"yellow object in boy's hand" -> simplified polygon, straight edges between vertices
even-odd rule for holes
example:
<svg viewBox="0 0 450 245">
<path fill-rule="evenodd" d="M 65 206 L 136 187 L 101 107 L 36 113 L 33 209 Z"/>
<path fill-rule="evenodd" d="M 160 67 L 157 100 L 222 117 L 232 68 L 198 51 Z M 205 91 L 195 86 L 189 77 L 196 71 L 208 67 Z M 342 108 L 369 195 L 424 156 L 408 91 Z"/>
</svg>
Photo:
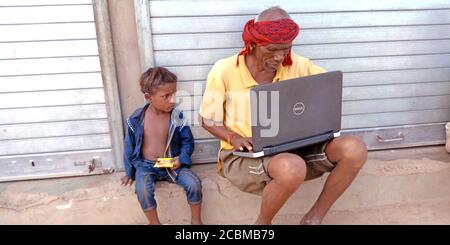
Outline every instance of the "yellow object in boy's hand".
<svg viewBox="0 0 450 245">
<path fill-rule="evenodd" d="M 171 168 L 175 165 L 174 164 L 173 158 L 157 158 L 156 162 L 154 166 L 154 167 L 163 168 Z"/>
</svg>

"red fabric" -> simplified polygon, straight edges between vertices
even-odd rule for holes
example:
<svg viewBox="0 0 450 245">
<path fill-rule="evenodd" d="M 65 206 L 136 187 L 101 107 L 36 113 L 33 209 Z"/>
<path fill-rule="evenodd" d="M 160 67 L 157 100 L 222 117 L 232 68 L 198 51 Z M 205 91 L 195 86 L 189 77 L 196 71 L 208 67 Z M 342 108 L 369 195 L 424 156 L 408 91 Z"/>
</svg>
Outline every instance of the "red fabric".
<svg viewBox="0 0 450 245">
<path fill-rule="evenodd" d="M 296 37 L 300 30 L 299 26 L 293 21 L 290 19 L 284 18 L 279 20 L 269 21 L 260 21 L 255 23 L 254 19 L 248 21 L 244 27 L 244 32 L 243 30 L 242 36 L 244 43 L 244 49 L 239 53 L 237 63 L 237 67 L 239 64 L 239 56 L 248 54 L 250 50 L 251 43 L 255 43 L 258 45 L 265 46 L 272 43 L 279 44 L 283 44 L 292 42 Z M 284 66 L 288 66 L 292 65 L 292 61 L 291 57 L 290 52 L 285 58 L 282 64 Z"/>
</svg>

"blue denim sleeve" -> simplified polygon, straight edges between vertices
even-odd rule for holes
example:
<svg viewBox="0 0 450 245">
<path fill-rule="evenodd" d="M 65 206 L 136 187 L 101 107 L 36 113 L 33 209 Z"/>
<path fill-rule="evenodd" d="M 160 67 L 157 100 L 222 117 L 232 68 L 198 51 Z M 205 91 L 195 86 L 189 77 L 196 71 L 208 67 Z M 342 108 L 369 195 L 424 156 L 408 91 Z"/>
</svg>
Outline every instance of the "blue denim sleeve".
<svg viewBox="0 0 450 245">
<path fill-rule="evenodd" d="M 180 128 L 179 132 L 181 140 L 181 146 L 180 153 L 179 157 L 180 163 L 190 167 L 192 165 L 191 158 L 190 158 L 194 150 L 194 146 L 195 146 L 194 142 L 194 138 L 191 131 L 189 126 L 184 126 Z"/>
<path fill-rule="evenodd" d="M 133 153 L 135 146 L 134 137 L 128 125 L 126 128 L 126 130 L 124 144 L 124 169 L 127 176 L 134 180 L 135 178 L 135 174 L 136 170 L 134 166 L 131 164 L 130 159 Z"/>
</svg>

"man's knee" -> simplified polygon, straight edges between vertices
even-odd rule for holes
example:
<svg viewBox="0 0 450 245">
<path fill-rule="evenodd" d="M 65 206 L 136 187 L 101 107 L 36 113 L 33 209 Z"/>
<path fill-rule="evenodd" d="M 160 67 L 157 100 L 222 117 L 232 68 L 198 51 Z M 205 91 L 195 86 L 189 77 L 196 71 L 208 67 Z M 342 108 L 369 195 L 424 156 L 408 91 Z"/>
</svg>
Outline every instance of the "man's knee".
<svg viewBox="0 0 450 245">
<path fill-rule="evenodd" d="M 363 140 L 358 137 L 352 136 L 343 136 L 344 138 L 342 139 L 340 149 L 342 149 L 342 154 L 343 160 L 345 159 L 348 163 L 350 168 L 351 167 L 357 169 L 361 168 L 365 162 L 367 158 L 367 148 Z"/>
<path fill-rule="evenodd" d="M 269 167 L 269 175 L 278 183 L 287 186 L 291 186 L 296 188 L 304 181 L 306 174 L 306 165 L 303 159 L 297 155 L 289 153 L 282 153 L 273 157 L 270 162 Z"/>
</svg>

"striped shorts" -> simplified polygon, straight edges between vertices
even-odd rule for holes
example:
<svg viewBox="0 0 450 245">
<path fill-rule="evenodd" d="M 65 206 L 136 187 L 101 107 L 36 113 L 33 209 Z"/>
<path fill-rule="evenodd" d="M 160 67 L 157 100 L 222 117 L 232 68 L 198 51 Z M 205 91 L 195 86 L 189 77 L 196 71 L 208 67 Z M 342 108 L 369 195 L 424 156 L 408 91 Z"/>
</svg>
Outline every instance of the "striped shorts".
<svg viewBox="0 0 450 245">
<path fill-rule="evenodd" d="M 221 150 L 219 156 L 222 167 L 221 175 L 227 179 L 242 191 L 259 195 L 261 195 L 262 191 L 267 183 L 271 181 L 272 178 L 268 175 L 268 166 L 272 157 L 275 156 L 267 156 L 259 158 L 248 158 L 236 156 L 232 154 L 233 150 Z M 319 143 L 290 151 L 289 152 L 300 156 L 306 163 L 306 167 L 307 171 L 305 180 L 308 180 L 320 177 L 326 172 L 331 172 L 337 164 L 328 159 L 325 153 L 325 149 L 329 141 Z"/>
</svg>

